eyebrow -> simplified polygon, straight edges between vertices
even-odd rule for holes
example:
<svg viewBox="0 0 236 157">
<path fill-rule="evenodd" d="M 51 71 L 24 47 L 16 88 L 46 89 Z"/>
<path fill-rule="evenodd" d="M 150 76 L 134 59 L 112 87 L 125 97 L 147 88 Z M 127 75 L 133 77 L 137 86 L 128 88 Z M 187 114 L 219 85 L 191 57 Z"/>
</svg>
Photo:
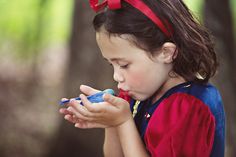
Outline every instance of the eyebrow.
<svg viewBox="0 0 236 157">
<path fill-rule="evenodd" d="M 112 62 L 117 61 L 126 61 L 126 59 L 122 58 L 111 58 L 110 61 L 114 61 Z M 107 58 L 103 58 L 107 61 L 109 60 Z"/>
</svg>

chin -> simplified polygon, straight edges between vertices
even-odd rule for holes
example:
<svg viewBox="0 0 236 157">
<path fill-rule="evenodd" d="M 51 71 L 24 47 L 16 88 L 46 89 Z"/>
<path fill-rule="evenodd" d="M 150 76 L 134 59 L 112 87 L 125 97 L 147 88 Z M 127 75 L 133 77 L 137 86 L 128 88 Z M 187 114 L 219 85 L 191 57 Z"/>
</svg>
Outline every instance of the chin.
<svg viewBox="0 0 236 157">
<path fill-rule="evenodd" d="M 149 98 L 146 97 L 144 96 L 136 96 L 138 95 L 134 96 L 136 95 L 131 95 L 131 96 L 134 100 L 143 101 Z"/>
</svg>

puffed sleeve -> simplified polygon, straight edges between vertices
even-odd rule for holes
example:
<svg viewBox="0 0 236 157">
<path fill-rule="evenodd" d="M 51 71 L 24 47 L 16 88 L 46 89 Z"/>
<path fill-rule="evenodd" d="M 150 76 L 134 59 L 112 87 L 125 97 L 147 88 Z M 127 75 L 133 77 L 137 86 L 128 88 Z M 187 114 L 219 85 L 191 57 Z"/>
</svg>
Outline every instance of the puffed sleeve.
<svg viewBox="0 0 236 157">
<path fill-rule="evenodd" d="M 193 96 L 187 94 L 181 93 L 177 93 L 167 98 L 158 106 L 156 110 L 153 114 L 148 124 L 144 139 L 145 139 L 146 146 L 152 157 L 209 157 L 210 155 L 214 139 L 215 125 L 215 119 L 208 106 L 200 100 Z"/>
</svg>

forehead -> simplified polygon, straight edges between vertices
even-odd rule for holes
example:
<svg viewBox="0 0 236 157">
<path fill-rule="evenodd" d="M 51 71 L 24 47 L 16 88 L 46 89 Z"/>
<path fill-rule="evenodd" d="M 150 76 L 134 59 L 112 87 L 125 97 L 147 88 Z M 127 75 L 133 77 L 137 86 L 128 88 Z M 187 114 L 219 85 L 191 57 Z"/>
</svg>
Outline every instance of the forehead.
<svg viewBox="0 0 236 157">
<path fill-rule="evenodd" d="M 109 32 L 103 31 L 99 31 L 101 32 L 96 32 L 96 39 L 99 45 L 100 44 L 110 44 L 114 46 L 125 45 L 125 46 L 136 47 L 133 43 L 133 41 L 132 43 L 133 37 L 131 35 L 125 34 L 120 35 L 112 34 L 107 33 Z"/>
<path fill-rule="evenodd" d="M 139 48 L 132 42 L 132 38 L 131 36 L 126 34 L 120 35 L 110 35 L 106 32 L 102 31 L 96 33 L 96 38 L 97 42 L 102 54 L 106 59 L 117 58 L 130 58 L 135 57 L 141 55 L 147 55 L 147 52 Z"/>
</svg>

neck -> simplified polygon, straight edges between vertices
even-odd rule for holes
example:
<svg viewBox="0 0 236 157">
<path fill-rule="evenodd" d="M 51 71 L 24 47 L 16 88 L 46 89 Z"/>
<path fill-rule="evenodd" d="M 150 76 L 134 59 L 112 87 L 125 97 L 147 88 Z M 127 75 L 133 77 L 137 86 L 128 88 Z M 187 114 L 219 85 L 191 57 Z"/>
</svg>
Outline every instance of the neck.
<svg viewBox="0 0 236 157">
<path fill-rule="evenodd" d="M 164 81 L 164 84 L 155 92 L 153 96 L 152 103 L 154 103 L 164 95 L 167 91 L 173 87 L 182 83 L 186 82 L 186 80 L 182 77 L 178 75 L 175 77 L 169 77 L 165 83 Z"/>
</svg>

